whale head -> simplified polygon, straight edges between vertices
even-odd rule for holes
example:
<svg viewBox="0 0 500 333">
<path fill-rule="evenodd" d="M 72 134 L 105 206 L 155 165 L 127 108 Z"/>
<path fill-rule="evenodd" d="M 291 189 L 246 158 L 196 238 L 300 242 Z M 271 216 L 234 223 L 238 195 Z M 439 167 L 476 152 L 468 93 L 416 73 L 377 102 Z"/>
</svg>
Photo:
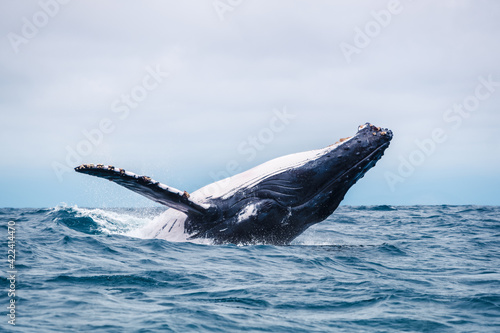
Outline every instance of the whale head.
<svg viewBox="0 0 500 333">
<path fill-rule="evenodd" d="M 287 244 L 310 226 L 324 220 L 334 212 L 351 186 L 355 184 L 382 157 L 392 138 L 392 132 L 368 123 L 359 127 L 355 135 L 322 149 L 305 152 L 281 157 L 229 178 L 212 184 L 193 193 L 194 197 L 205 203 L 217 208 L 219 213 L 212 216 L 204 223 L 194 222 L 186 228 L 196 237 L 212 238 L 217 242 Z"/>
</svg>

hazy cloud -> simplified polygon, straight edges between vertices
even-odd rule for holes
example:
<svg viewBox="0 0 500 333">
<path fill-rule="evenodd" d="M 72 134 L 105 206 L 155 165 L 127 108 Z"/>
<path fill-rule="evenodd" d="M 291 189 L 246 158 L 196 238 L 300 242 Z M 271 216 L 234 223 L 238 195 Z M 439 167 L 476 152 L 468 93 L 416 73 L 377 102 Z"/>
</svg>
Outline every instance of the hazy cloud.
<svg viewBox="0 0 500 333">
<path fill-rule="evenodd" d="M 352 191 L 347 203 L 498 203 L 500 177 L 495 171 L 500 161 L 498 133 L 500 86 L 464 118 L 458 128 L 442 117 L 447 110 L 474 93 L 480 77 L 499 82 L 498 60 L 500 55 L 499 28 L 500 3 L 492 1 L 358 1 L 354 3 L 339 1 L 241 1 L 221 16 L 214 7 L 215 1 L 83 1 L 41 0 L 37 2 L 3 2 L 0 14 L 0 64 L 1 164 L 2 206 L 53 206 L 62 201 L 94 206 L 136 204 L 135 197 L 104 182 L 94 183 L 114 196 L 84 196 L 81 189 L 88 186 L 87 179 L 73 172 L 65 172 L 61 183 L 52 169 L 54 161 L 65 164 L 69 148 L 76 150 L 88 131 L 97 130 L 102 119 L 109 119 L 113 126 L 83 159 L 87 162 L 103 162 L 146 173 L 178 187 L 194 190 L 212 181 L 210 172 L 224 170 L 228 161 L 236 159 L 243 170 L 272 158 L 306 149 L 320 148 L 354 133 L 358 125 L 367 121 L 393 129 L 395 138 L 385 157 Z M 297 117 L 249 162 L 236 150 L 239 144 L 266 126 L 274 110 L 285 107 Z M 418 148 L 415 141 L 428 139 L 435 128 L 443 128 L 448 138 L 392 191 L 385 178 L 388 171 L 397 174 L 401 158 L 406 159 Z M 158 67 L 170 74 L 143 98 L 138 95 L 148 69 Z M 125 118 L 112 105 L 124 95 L 131 96 L 138 106 L 130 107 Z M 340 47 L 343 42 L 359 49 L 348 60 Z M 383 25 L 378 20 L 393 7 L 397 9 Z M 12 185 L 12 174 L 18 177 L 18 185 Z M 355 44 L 364 38 L 367 45 Z"/>
</svg>

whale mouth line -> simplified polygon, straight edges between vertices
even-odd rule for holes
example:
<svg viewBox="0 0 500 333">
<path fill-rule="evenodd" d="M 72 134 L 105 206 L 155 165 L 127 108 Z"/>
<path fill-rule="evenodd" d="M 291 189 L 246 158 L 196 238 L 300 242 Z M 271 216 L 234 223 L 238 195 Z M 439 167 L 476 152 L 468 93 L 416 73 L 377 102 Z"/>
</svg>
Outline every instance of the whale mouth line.
<svg viewBox="0 0 500 333">
<path fill-rule="evenodd" d="M 334 184 L 347 174 L 356 168 L 362 163 L 365 162 L 373 156 L 382 150 L 382 151 L 385 150 L 390 143 L 390 141 L 384 143 L 379 146 L 367 156 L 361 160 L 352 167 L 347 170 L 340 175 L 325 184 L 316 194 L 316 195 L 312 195 L 306 200 L 301 203 L 297 205 L 292 207 L 294 209 L 301 206 L 308 204 L 315 196 L 320 193 L 324 193 L 326 191 Z M 375 162 L 379 160 L 382 155 L 377 159 L 376 158 Z M 354 182 L 355 181 L 359 180 L 354 178 Z"/>
<path fill-rule="evenodd" d="M 334 183 L 356 168 L 361 164 L 366 161 L 369 160 L 377 153 L 381 150 L 385 150 L 390 143 L 391 142 L 385 142 L 378 147 L 372 152 L 353 166 L 337 177 L 328 183 L 327 182 L 327 187 Z M 379 157 L 375 162 L 378 161 Z"/>
</svg>

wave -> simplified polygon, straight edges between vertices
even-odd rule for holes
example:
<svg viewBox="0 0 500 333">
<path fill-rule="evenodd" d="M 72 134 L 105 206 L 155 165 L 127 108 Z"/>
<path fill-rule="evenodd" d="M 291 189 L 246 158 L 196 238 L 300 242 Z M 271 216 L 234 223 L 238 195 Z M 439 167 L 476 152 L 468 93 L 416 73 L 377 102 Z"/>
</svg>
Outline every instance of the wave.
<svg viewBox="0 0 500 333">
<path fill-rule="evenodd" d="M 149 209 L 126 209 L 106 210 L 98 208 L 82 208 L 75 206 L 59 205 L 47 212 L 48 218 L 56 222 L 64 225 L 74 230 L 89 234 L 112 234 L 125 235 L 144 226 L 155 219 L 157 215 Z"/>
<path fill-rule="evenodd" d="M 371 206 L 365 206 L 351 207 L 352 209 L 357 210 L 361 210 L 378 211 L 393 211 L 397 210 L 397 208 L 393 206 L 387 205 L 375 205 Z"/>
</svg>

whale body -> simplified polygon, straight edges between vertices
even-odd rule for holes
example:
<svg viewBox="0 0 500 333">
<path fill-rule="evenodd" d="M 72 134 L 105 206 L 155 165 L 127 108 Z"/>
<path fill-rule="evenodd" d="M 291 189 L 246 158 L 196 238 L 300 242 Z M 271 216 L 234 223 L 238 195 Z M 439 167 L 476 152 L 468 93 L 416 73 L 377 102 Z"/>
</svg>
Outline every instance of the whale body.
<svg viewBox="0 0 500 333">
<path fill-rule="evenodd" d="M 170 208 L 141 231 L 141 238 L 158 238 L 174 241 L 185 241 L 205 239 L 216 244 L 230 243 L 237 244 L 272 244 L 281 245 L 288 244 L 310 226 L 324 220 L 331 215 L 343 199 L 348 189 L 358 181 L 382 157 L 392 138 L 392 131 L 366 123 L 359 127 L 355 135 L 322 149 L 293 154 L 274 159 L 241 173 L 208 185 L 190 194 L 158 182 L 146 176 L 140 176 L 120 168 L 101 164 L 84 164 L 74 168 L 78 172 L 104 178 L 114 182 Z"/>
</svg>

